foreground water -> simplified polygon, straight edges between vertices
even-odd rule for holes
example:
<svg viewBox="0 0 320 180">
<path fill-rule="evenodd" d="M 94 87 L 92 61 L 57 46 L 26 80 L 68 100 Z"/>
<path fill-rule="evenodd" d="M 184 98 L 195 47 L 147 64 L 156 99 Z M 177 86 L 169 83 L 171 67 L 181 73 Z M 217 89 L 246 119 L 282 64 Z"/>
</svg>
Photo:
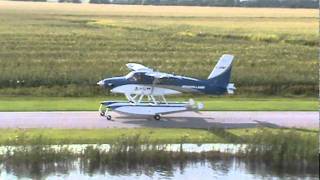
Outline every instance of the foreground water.
<svg viewBox="0 0 320 180">
<path fill-rule="evenodd" d="M 182 144 L 173 144 L 155 145 L 156 148 L 161 150 L 177 152 L 181 151 L 181 150 L 185 152 L 194 152 L 198 153 L 202 152 L 215 151 L 224 152 L 234 154 L 245 149 L 248 146 L 245 144 L 234 144 L 212 143 L 194 144 L 190 143 L 186 143 Z M 110 144 L 98 144 L 100 145 L 94 144 L 71 144 L 69 145 L 51 145 L 47 146 L 58 151 L 62 149 L 66 149 L 74 153 L 83 153 L 84 150 L 88 147 L 92 147 L 96 148 L 97 147 L 102 151 L 109 151 L 111 146 Z M 32 148 L 31 144 L 30 146 L 0 146 L 0 155 L 7 154 L 5 153 L 9 150 L 16 150 L 24 147 L 31 148 Z M 145 145 L 141 145 L 142 149 L 146 149 L 151 146 Z"/>
<path fill-rule="evenodd" d="M 77 158 L 66 158 L 55 161 L 28 161 L 0 161 L 0 179 L 8 180 L 23 179 L 53 179 L 51 180 L 62 179 L 80 180 L 83 179 L 130 179 L 181 179 L 185 180 L 190 179 L 202 179 L 200 180 L 213 179 L 319 179 L 318 171 L 312 170 L 306 168 L 290 169 L 283 167 L 275 168 L 263 162 L 250 161 L 239 158 L 233 157 L 205 159 L 160 162 L 161 160 L 153 162 L 122 162 L 110 164 L 104 163 L 100 160 L 96 162 L 89 162 L 92 161 L 81 156 Z M 232 154 L 236 153 L 246 147 L 246 145 L 222 144 L 204 144 L 200 145 L 194 144 L 172 144 L 166 146 L 165 151 L 181 151 L 199 153 L 213 150 Z M 65 145 L 64 148 L 67 147 L 75 154 L 82 153 L 88 145 Z M 0 154 L 4 155 L 7 149 L 16 149 L 20 146 L 0 146 Z M 102 150 L 110 150 L 110 145 L 107 144 L 98 146 Z M 53 145 L 52 148 L 56 150 L 62 149 L 58 146 Z"/>
<path fill-rule="evenodd" d="M 84 166 L 79 160 L 70 162 L 50 164 L 43 164 L 42 169 L 38 171 L 31 171 L 28 167 L 23 165 L 20 167 L 13 167 L 1 165 L 0 167 L 1 171 L 0 179 L 46 179 L 53 179 L 51 180 L 64 179 L 76 180 L 85 179 L 113 179 L 117 180 L 127 179 L 131 180 L 136 179 L 181 179 L 185 180 L 190 179 L 199 179 L 203 180 L 210 179 L 282 179 L 318 179 L 317 175 L 308 174 L 304 172 L 298 172 L 286 173 L 281 171 L 277 172 L 271 170 L 264 164 L 241 161 L 235 158 L 227 160 L 207 161 L 182 163 L 165 166 L 144 166 L 144 165 L 129 167 L 131 166 L 119 167 L 101 166 L 93 168 Z"/>
</svg>

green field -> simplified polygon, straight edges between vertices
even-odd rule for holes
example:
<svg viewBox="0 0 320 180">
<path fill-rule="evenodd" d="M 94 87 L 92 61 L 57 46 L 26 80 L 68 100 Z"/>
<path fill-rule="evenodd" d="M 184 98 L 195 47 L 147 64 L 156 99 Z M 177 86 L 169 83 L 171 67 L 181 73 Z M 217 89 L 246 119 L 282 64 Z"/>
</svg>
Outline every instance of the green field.
<svg viewBox="0 0 320 180">
<path fill-rule="evenodd" d="M 195 101 L 203 102 L 205 106 L 205 110 L 215 111 L 224 110 L 235 110 L 244 111 L 246 110 L 257 111 L 317 111 L 318 107 L 318 103 L 316 99 L 306 98 L 302 99 L 276 98 L 254 98 L 250 99 L 246 98 L 213 98 L 203 97 L 201 98 L 196 98 Z M 79 110 L 97 111 L 99 107 L 99 103 L 102 101 L 107 100 L 121 99 L 119 98 L 109 97 L 85 98 L 81 97 L 77 98 L 70 97 L 66 98 L 58 97 L 0 97 L 0 111 L 81 111 Z M 172 100 L 183 101 L 183 100 L 187 101 L 188 99 L 179 98 L 175 98 Z"/>
<path fill-rule="evenodd" d="M 0 144 L 4 145 L 5 144 L 38 143 L 39 138 L 45 139 L 44 143 L 61 144 L 74 144 L 111 143 L 115 142 L 120 138 L 127 138 L 137 136 L 142 140 L 146 138 L 151 142 L 156 143 L 229 143 L 246 142 L 262 129 L 257 128 L 245 129 L 213 129 L 209 131 L 201 129 L 181 129 L 171 128 L 167 129 L 163 128 L 135 128 L 131 129 L 121 128 L 111 128 L 107 129 L 27 129 L 23 130 L 19 129 L 0 129 Z M 318 131 L 316 130 L 304 130 L 290 130 L 301 134 L 305 136 L 312 136 L 313 139 L 316 139 Z M 276 133 L 289 131 L 289 130 L 273 129 L 266 129 L 268 133 Z"/>
<path fill-rule="evenodd" d="M 256 96 L 282 95 L 317 96 L 318 85 L 318 11 L 314 9 L 223 8 L 211 7 L 132 6 L 120 5 L 64 4 L 46 3 L 0 1 L 0 95 L 5 96 L 19 95 L 34 96 L 102 96 L 105 92 L 95 85 L 100 79 L 114 75 L 121 75 L 128 72 L 124 63 L 133 62 L 141 63 L 159 70 L 201 78 L 206 78 L 212 70 L 214 65 L 222 54 L 227 53 L 234 54 L 236 58 L 233 70 L 232 81 L 236 83 L 239 95 Z M 38 108 L 51 109 L 43 106 Z"/>
</svg>

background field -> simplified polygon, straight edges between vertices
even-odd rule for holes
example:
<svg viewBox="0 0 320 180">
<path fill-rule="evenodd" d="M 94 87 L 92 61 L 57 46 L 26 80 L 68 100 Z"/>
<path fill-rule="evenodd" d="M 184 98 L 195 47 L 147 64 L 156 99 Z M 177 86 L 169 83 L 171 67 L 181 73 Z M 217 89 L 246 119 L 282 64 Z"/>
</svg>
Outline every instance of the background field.
<svg viewBox="0 0 320 180">
<path fill-rule="evenodd" d="M 233 70 L 232 81 L 236 83 L 238 88 L 237 93 L 243 96 L 303 96 L 316 97 L 318 87 L 318 49 L 317 45 L 318 33 L 317 10 L 309 9 L 222 8 L 210 7 L 188 7 L 103 5 L 65 4 L 0 1 L 0 96 L 22 95 L 41 96 L 98 96 L 105 95 L 105 91 L 96 86 L 96 82 L 101 79 L 113 75 L 120 75 L 128 72 L 124 64 L 130 62 L 138 62 L 159 70 L 202 78 L 206 78 L 221 55 L 225 53 L 235 54 L 236 59 Z"/>
</svg>

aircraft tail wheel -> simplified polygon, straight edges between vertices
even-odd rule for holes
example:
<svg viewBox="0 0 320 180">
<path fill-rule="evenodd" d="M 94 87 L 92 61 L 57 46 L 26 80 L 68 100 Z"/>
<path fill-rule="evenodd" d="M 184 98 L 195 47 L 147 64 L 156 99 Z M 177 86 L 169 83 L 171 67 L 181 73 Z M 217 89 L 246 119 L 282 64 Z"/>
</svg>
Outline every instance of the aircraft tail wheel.
<svg viewBox="0 0 320 180">
<path fill-rule="evenodd" d="M 161 117 L 159 114 L 155 114 L 157 115 L 154 115 L 154 119 L 158 121 L 159 119 L 160 121 Z"/>
<path fill-rule="evenodd" d="M 111 115 L 107 115 L 106 118 L 107 120 L 111 120 L 112 119 Z"/>
</svg>

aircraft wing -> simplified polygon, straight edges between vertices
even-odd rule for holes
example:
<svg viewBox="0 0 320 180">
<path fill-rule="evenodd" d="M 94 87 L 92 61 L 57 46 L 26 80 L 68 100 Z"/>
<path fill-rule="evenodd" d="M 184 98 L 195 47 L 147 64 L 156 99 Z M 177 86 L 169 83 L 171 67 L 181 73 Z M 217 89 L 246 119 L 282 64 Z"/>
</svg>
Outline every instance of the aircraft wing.
<svg viewBox="0 0 320 180">
<path fill-rule="evenodd" d="M 155 71 L 152 69 L 147 67 L 140 64 L 134 63 L 129 63 L 125 65 L 130 69 L 134 71 L 141 71 L 146 72 L 145 75 L 153 77 L 157 79 L 166 78 L 174 77 L 177 78 L 181 78 L 181 76 L 178 76 L 171 74 L 160 72 Z"/>
<path fill-rule="evenodd" d="M 125 65 L 130 69 L 134 71 L 149 71 L 147 72 L 151 71 L 150 72 L 154 71 L 150 68 L 144 66 L 140 64 L 134 63 L 129 63 Z"/>
<path fill-rule="evenodd" d="M 156 72 L 152 71 L 153 72 L 147 72 L 145 75 L 153 77 L 158 79 L 165 78 L 175 77 L 176 78 L 180 78 L 180 76 L 176 76 L 172 74 L 164 73 L 160 72 Z"/>
</svg>

